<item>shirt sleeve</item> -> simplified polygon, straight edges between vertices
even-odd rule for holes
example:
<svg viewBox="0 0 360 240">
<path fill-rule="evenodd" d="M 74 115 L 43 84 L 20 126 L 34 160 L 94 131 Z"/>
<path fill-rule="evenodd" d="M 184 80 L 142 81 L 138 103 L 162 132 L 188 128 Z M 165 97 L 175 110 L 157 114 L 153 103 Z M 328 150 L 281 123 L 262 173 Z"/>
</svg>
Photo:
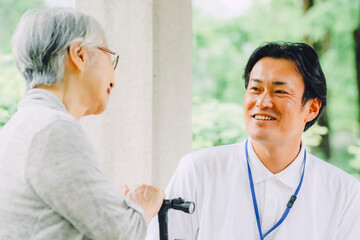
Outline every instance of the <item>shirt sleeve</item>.
<svg viewBox="0 0 360 240">
<path fill-rule="evenodd" d="M 143 211 L 139 205 L 120 195 L 103 172 L 94 150 L 89 140 L 79 124 L 65 120 L 57 120 L 41 131 L 34 138 L 28 156 L 25 174 L 26 180 L 35 193 L 51 208 L 68 221 L 77 229 L 88 238 L 93 239 L 115 240 L 122 239 L 144 239 L 146 232 L 146 222 L 143 216 Z"/>
<path fill-rule="evenodd" d="M 197 193 L 196 186 L 197 186 L 194 171 L 193 165 L 189 157 L 185 156 L 181 161 L 172 178 L 166 190 L 166 198 L 171 199 L 180 197 L 187 201 L 191 201 L 195 203 L 195 210 L 193 214 L 188 214 L 181 211 L 170 209 L 168 212 L 168 229 L 169 239 L 195 240 L 199 228 L 198 224 L 198 220 L 199 208 L 197 199 L 196 194 Z M 146 240 L 159 240 L 159 232 L 158 215 L 152 219 L 152 220 L 149 226 L 147 235 Z"/>
<path fill-rule="evenodd" d="M 345 196 L 350 200 L 347 202 L 343 216 L 340 221 L 338 229 L 336 236 L 336 240 L 340 240 L 347 239 L 351 240 L 354 239 L 358 239 L 360 235 L 360 209 L 359 205 L 360 201 L 360 182 L 357 180 L 353 179 L 353 181 L 345 187 L 348 188 L 349 196 Z"/>
</svg>

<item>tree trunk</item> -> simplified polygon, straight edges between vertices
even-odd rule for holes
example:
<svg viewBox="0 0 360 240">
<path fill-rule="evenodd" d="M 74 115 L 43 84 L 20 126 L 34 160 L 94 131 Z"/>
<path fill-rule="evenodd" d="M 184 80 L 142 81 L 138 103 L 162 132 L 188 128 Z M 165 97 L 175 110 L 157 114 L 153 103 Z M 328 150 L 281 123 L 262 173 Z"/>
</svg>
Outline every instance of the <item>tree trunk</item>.
<svg viewBox="0 0 360 240">
<path fill-rule="evenodd" d="M 325 160 L 329 160 L 331 156 L 330 145 L 330 137 L 329 139 L 330 129 L 329 122 L 328 118 L 327 109 L 325 108 L 320 116 L 318 120 L 318 122 L 320 126 L 325 126 L 328 130 L 326 134 L 322 136 L 321 142 L 320 142 L 319 146 L 314 148 L 315 153 L 316 152 L 323 152 Z M 326 52 L 329 49 L 330 45 L 331 35 L 330 31 L 328 31 L 323 41 L 319 42 L 315 42 L 311 41 L 309 36 L 305 36 L 305 42 L 313 47 L 321 59 L 322 54 Z M 303 7 L 304 15 L 314 4 L 314 0 L 303 0 Z"/>
<path fill-rule="evenodd" d="M 354 36 L 355 50 L 355 54 L 356 58 L 355 58 L 357 82 L 358 94 L 358 108 L 359 114 L 358 119 L 360 124 L 360 24 L 356 30 L 355 30 L 353 34 Z"/>
<path fill-rule="evenodd" d="M 303 10 L 305 14 L 314 4 L 314 0 L 304 0 L 303 3 Z"/>
<path fill-rule="evenodd" d="M 323 151 L 326 162 L 327 161 L 330 159 L 331 156 L 330 145 L 329 129 L 330 131 L 329 124 L 327 110 L 327 108 L 325 108 L 321 114 L 321 115 L 318 120 L 319 125 L 321 126 L 325 126 L 328 128 L 328 132 L 324 135 L 323 134 L 322 139 L 318 147 L 320 149 Z"/>
</svg>

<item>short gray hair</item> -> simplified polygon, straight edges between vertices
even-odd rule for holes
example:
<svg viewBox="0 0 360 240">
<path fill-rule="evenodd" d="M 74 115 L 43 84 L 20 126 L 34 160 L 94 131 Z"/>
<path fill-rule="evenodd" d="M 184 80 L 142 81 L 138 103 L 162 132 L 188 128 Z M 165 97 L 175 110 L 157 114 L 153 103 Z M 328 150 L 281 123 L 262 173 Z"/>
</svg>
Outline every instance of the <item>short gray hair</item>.
<svg viewBox="0 0 360 240">
<path fill-rule="evenodd" d="M 55 8 L 45 10 L 35 9 L 29 10 L 22 16 L 12 39 L 12 49 L 16 65 L 26 80 L 28 89 L 33 88 L 40 84 L 49 86 L 59 83 L 62 79 L 64 75 L 64 64 L 67 59 L 67 53 L 69 45 L 75 42 L 79 42 L 83 45 L 91 47 L 102 44 L 106 42 L 104 31 L 98 22 L 92 17 L 75 9 L 65 8 Z"/>
</svg>

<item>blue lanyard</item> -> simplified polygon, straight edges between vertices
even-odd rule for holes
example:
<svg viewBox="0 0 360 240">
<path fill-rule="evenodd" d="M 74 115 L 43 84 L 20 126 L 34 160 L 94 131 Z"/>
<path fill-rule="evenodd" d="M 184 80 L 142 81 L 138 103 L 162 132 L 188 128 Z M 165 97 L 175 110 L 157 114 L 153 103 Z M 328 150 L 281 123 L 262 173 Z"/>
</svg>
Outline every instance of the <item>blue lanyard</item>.
<svg viewBox="0 0 360 240">
<path fill-rule="evenodd" d="M 288 214 L 296 199 L 297 199 L 297 195 L 301 187 L 303 180 L 305 170 L 306 156 L 306 149 L 304 152 L 304 161 L 302 174 L 299 185 L 298 186 L 295 192 L 291 197 L 287 205 L 287 207 L 284 213 L 279 221 L 267 232 L 263 235 L 262 231 L 261 226 L 258 208 L 255 192 L 251 170 L 249 165 L 248 154 L 248 150 L 247 146 L 248 144 L 248 140 L 246 140 L 245 146 L 246 158 L 247 162 L 249 179 L 252 197 L 254 209 L 256 217 L 258 229 L 260 237 L 261 240 L 264 240 L 265 237 L 274 230 L 284 221 Z"/>
</svg>

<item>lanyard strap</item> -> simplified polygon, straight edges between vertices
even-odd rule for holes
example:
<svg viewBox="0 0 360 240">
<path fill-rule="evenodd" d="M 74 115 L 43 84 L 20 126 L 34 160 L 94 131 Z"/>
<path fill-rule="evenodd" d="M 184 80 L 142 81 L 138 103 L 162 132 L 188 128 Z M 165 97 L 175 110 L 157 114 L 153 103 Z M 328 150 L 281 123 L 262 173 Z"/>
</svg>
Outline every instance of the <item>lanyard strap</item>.
<svg viewBox="0 0 360 240">
<path fill-rule="evenodd" d="M 263 239 L 274 230 L 284 221 L 288 214 L 296 199 L 297 199 L 297 195 L 301 187 L 303 180 L 305 170 L 306 158 L 306 149 L 304 152 L 304 160 L 303 169 L 301 177 L 300 182 L 295 192 L 291 197 L 287 205 L 287 207 L 284 213 L 279 221 L 267 232 L 263 235 L 262 232 L 259 213 L 254 187 L 252 175 L 249 163 L 248 156 L 248 149 L 247 144 L 248 146 L 248 140 L 246 140 L 245 146 L 246 158 L 247 162 L 249 179 L 252 197 L 254 209 L 256 217 L 258 229 L 260 237 L 261 240 L 265 240 Z"/>
</svg>

